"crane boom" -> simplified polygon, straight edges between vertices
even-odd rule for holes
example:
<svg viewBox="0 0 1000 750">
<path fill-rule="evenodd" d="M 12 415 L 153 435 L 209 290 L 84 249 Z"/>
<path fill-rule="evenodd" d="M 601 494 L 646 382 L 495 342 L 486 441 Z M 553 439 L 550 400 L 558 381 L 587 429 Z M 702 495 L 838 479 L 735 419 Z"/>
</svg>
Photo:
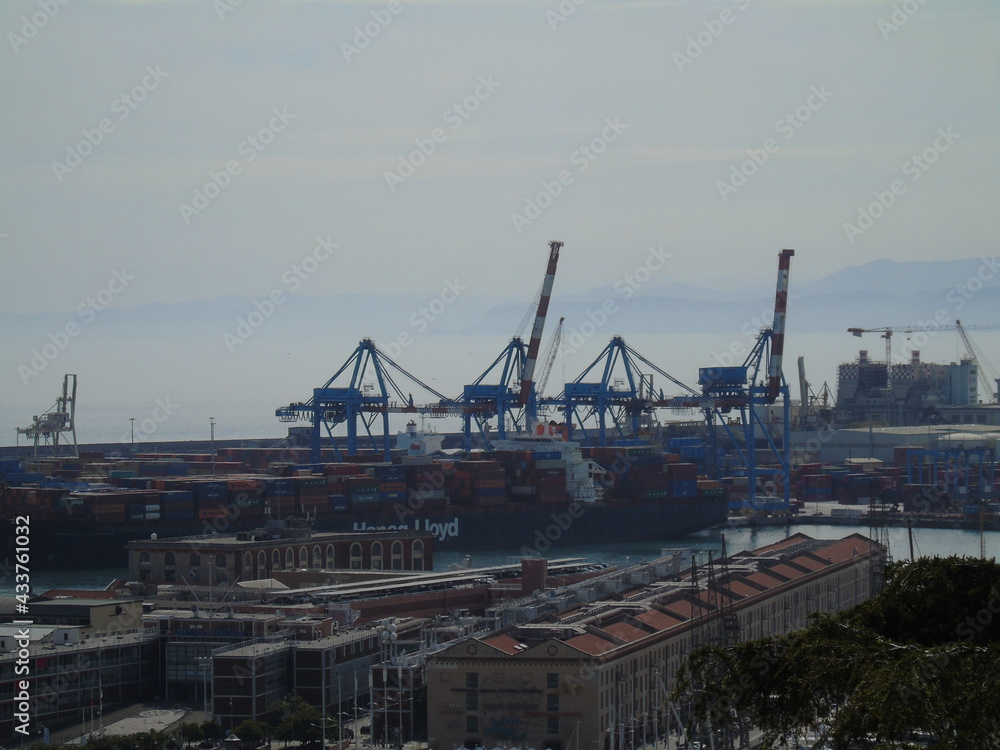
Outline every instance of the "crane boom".
<svg viewBox="0 0 1000 750">
<path fill-rule="evenodd" d="M 564 321 L 564 317 L 560 317 L 547 357 L 545 365 L 537 387 L 537 394 L 539 397 L 544 393 L 561 341 L 562 329 Z"/>
<path fill-rule="evenodd" d="M 768 388 L 767 403 L 773 403 L 777 398 L 781 389 L 783 348 L 790 263 L 790 259 L 794 254 L 794 250 L 784 248 L 779 255 L 779 265 L 771 339 L 771 354 L 768 366 Z"/>
<path fill-rule="evenodd" d="M 549 242 L 550 250 L 545 276 L 537 310 L 521 379 L 519 399 L 519 406 L 524 407 L 528 404 L 540 343 L 559 256 L 559 252 L 564 243 L 558 241 Z"/>
<path fill-rule="evenodd" d="M 983 397 L 987 399 L 994 397 L 993 388 L 990 384 L 990 380 L 984 369 L 979 357 L 978 353 L 960 320 L 955 320 L 955 326 L 961 337 L 969 357 L 976 365 L 979 380 L 985 390 Z"/>
</svg>

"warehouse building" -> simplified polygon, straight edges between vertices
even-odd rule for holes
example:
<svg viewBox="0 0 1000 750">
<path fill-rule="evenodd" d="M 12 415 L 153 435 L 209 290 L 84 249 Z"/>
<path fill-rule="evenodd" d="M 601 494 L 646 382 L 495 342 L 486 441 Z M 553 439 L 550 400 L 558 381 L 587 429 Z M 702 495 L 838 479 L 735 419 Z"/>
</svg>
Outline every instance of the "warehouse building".
<svg viewBox="0 0 1000 750">
<path fill-rule="evenodd" d="M 835 542 L 816 540 L 798 533 L 770 547 L 733 556 L 709 569 L 653 580 L 524 625 L 507 628 L 488 637 L 468 639 L 427 657 L 428 739 L 441 747 L 516 746 L 558 750 L 577 746 L 610 750 L 636 746 L 644 737 L 663 736 L 669 723 L 665 704 L 682 661 L 695 646 L 782 634 L 803 626 L 811 611 L 833 612 L 856 605 L 870 596 L 881 567 L 882 551 L 872 540 L 856 534 Z"/>
</svg>

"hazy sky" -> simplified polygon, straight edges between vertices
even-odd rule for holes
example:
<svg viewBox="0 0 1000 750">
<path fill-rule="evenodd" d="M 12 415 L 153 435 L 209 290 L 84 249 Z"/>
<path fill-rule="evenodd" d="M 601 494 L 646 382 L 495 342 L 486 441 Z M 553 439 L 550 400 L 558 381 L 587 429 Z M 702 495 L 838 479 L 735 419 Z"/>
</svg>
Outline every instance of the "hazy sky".
<svg viewBox="0 0 1000 750">
<path fill-rule="evenodd" d="M 478 0 L 339 2 L 320 0 L 5 0 L 0 6 L 0 98 L 0 312 L 70 311 L 101 290 L 113 306 L 286 291 L 320 295 L 350 291 L 437 293 L 450 278 L 474 293 L 496 293 L 527 300 L 538 285 L 549 239 L 566 242 L 558 283 L 565 293 L 610 284 L 657 245 L 671 254 L 668 281 L 772 280 L 778 250 L 795 247 L 797 279 L 814 277 L 877 258 L 908 260 L 974 257 L 995 252 L 1000 198 L 997 95 L 1000 6 L 994 0 L 882 2 L 763 0 L 641 2 Z"/>
</svg>

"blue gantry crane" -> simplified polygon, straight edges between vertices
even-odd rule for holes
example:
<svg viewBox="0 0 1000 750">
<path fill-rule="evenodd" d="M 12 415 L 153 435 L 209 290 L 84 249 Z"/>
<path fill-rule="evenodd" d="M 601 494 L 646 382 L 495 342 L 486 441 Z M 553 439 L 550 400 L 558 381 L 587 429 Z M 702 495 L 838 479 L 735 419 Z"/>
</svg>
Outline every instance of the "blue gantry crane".
<svg viewBox="0 0 1000 750">
<path fill-rule="evenodd" d="M 779 254 L 779 267 L 772 327 L 761 331 L 752 350 L 740 366 L 699 368 L 699 382 L 701 386 L 710 444 L 710 460 L 715 461 L 718 454 L 720 428 L 741 463 L 733 471 L 734 475 L 747 477 L 749 506 L 754 509 L 787 508 L 790 500 L 789 465 L 790 397 L 782 366 L 789 269 L 794 250 L 786 249 Z M 780 447 L 776 441 L 764 414 L 765 410 L 781 398 L 783 429 Z M 772 491 L 764 494 L 780 493 L 780 500 L 766 501 L 757 495 L 763 478 L 770 479 Z M 735 409 L 739 414 L 738 427 L 742 427 L 742 435 L 737 437 L 730 415 Z M 765 446 L 758 456 L 757 439 L 763 439 Z M 760 458 L 770 459 L 770 465 L 760 466 Z M 717 476 L 723 468 L 716 464 L 714 468 Z M 766 363 L 766 373 L 761 373 Z"/>
<path fill-rule="evenodd" d="M 313 461 L 320 461 L 324 428 L 332 442 L 334 428 L 343 423 L 347 428 L 347 452 L 354 456 L 362 446 L 380 451 L 388 461 L 391 444 L 389 413 L 463 416 L 465 447 L 473 445 L 473 423 L 487 448 L 491 443 L 486 426 L 491 419 L 497 419 L 499 437 L 506 437 L 506 420 L 509 416 L 517 431 L 531 428 L 537 413 L 533 376 L 562 242 L 549 242 L 549 255 L 528 349 L 516 336 L 485 372 L 470 385 L 465 386 L 459 399 L 448 398 L 405 370 L 377 348 L 371 339 L 363 339 L 350 357 L 322 387 L 314 389 L 312 399 L 278 408 L 274 414 L 283 422 L 307 421 L 311 423 L 311 444 Z M 400 376 L 415 385 L 422 402 L 415 403 L 412 390 L 404 392 L 395 379 Z M 500 368 L 497 383 L 485 382 Z"/>
<path fill-rule="evenodd" d="M 700 406 L 699 394 L 651 362 L 628 345 L 621 336 L 615 336 L 596 359 L 573 381 L 565 384 L 563 392 L 556 397 L 542 400 L 542 404 L 554 406 L 565 414 L 567 438 L 572 440 L 576 431 L 582 433 L 581 443 L 603 446 L 608 444 L 609 434 L 619 440 L 636 437 L 639 433 L 643 415 L 651 415 L 656 408 Z M 690 397 L 668 397 L 653 387 L 653 373 L 658 374 L 689 393 Z M 644 365 L 652 372 L 643 372 L 639 365 Z"/>
</svg>

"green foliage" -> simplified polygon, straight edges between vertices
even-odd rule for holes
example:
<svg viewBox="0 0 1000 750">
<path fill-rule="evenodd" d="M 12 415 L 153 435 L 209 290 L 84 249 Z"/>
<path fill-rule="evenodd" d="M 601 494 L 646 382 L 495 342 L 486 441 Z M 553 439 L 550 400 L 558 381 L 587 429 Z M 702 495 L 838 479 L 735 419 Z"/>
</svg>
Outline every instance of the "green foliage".
<svg viewBox="0 0 1000 750">
<path fill-rule="evenodd" d="M 246 719 L 237 726 L 233 728 L 233 732 L 237 737 L 246 742 L 256 743 L 268 736 L 271 732 L 271 728 L 263 722 L 252 719 Z"/>
<path fill-rule="evenodd" d="M 787 635 L 742 643 L 730 648 L 708 647 L 695 651 L 680 672 L 674 698 L 693 697 L 693 723 L 721 727 L 731 721 L 731 708 L 765 732 L 765 747 L 775 748 L 812 728 L 823 736 L 819 747 L 847 750 L 859 747 L 901 748 L 917 747 L 906 740 L 918 732 L 936 738 L 936 748 L 1000 748 L 1000 567 L 995 562 L 954 558 L 931 558 L 889 565 L 885 587 L 878 596 L 844 613 L 815 616 L 808 627 Z"/>
<path fill-rule="evenodd" d="M 322 716 L 319 710 L 309 704 L 302 698 L 296 695 L 289 695 L 268 707 L 268 723 L 275 728 L 273 735 L 275 739 L 286 741 L 296 740 L 302 743 L 313 742 L 321 739 L 322 732 L 321 725 Z"/>
<path fill-rule="evenodd" d="M 196 722 L 186 722 L 181 724 L 179 728 L 180 736 L 184 739 L 191 742 L 197 742 L 205 737 L 202 727 L 202 725 Z"/>
<path fill-rule="evenodd" d="M 202 732 L 205 739 L 221 739 L 225 736 L 225 732 L 219 723 L 214 720 L 206 720 L 201 725 Z"/>
<path fill-rule="evenodd" d="M 163 732 L 151 731 L 125 735 L 107 735 L 89 738 L 86 742 L 86 747 L 92 750 L 136 750 L 164 750 L 172 738 Z"/>
</svg>

